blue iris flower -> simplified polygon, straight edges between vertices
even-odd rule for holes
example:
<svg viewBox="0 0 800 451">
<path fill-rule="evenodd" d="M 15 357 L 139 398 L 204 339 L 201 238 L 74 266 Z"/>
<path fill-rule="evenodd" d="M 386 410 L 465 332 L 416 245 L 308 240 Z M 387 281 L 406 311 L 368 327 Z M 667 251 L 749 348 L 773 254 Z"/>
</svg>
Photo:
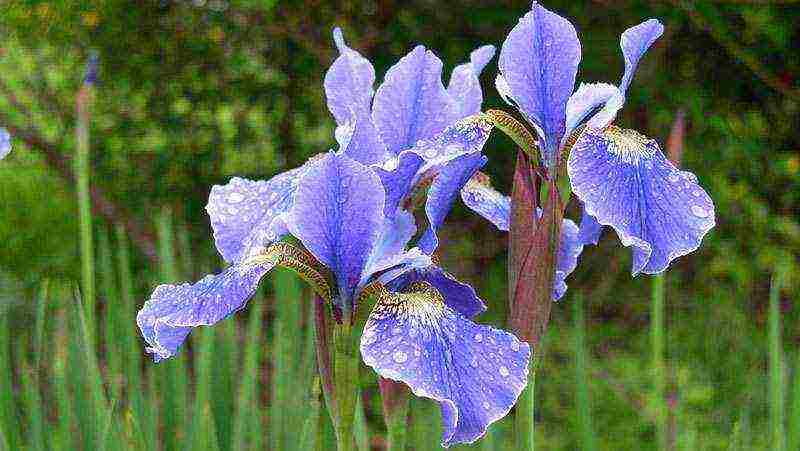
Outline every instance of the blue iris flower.
<svg viewBox="0 0 800 451">
<path fill-rule="evenodd" d="M 714 204 L 693 173 L 680 170 L 667 160 L 656 142 L 636 132 L 611 125 L 621 107 L 639 61 L 647 50 L 663 32 L 663 26 L 657 19 L 650 19 L 625 31 L 620 37 L 625 69 L 618 85 L 603 83 L 583 83 L 573 92 L 581 51 L 576 31 L 569 21 L 534 2 L 533 7 L 510 32 L 501 49 L 496 85 L 503 99 L 517 107 L 538 136 L 541 163 L 548 174 L 556 174 L 559 166 L 565 163 L 573 192 L 583 205 L 583 214 L 576 237 L 572 221 L 563 225 L 562 242 L 563 254 L 578 256 L 584 244 L 596 243 L 604 226 L 613 227 L 624 246 L 633 247 L 632 274 L 655 274 L 664 271 L 672 260 L 696 250 L 705 235 L 715 224 Z M 497 201 L 504 198 L 486 184 L 469 183 L 462 194 L 466 204 L 502 229 L 508 229 L 508 208 Z M 574 267 L 573 262 L 560 258 L 556 286 Z"/>
<path fill-rule="evenodd" d="M 12 148 L 11 143 L 11 138 L 8 132 L 4 128 L 0 128 L 0 160 L 7 156 L 10 152 Z"/>
<path fill-rule="evenodd" d="M 339 321 L 352 317 L 371 298 L 377 301 L 366 321 L 360 347 L 363 361 L 381 376 L 408 384 L 413 393 L 440 402 L 444 428 L 441 445 L 473 442 L 484 434 L 488 425 L 508 414 L 527 382 L 530 348 L 511 334 L 470 320 L 487 308 L 469 285 L 460 282 L 433 262 L 432 256 L 438 245 L 437 233 L 464 184 L 487 162 L 481 151 L 492 127 L 478 115 L 482 99 L 478 76 L 495 51 L 489 45 L 474 51 L 470 61 L 456 68 L 446 89 L 441 80 L 442 62 L 430 51 L 418 46 L 391 68 L 377 91 L 373 91 L 375 72 L 370 62 L 346 45 L 338 28 L 333 35 L 340 54 L 325 75 L 327 103 L 338 125 L 336 132 L 339 149 L 313 157 L 304 165 L 261 182 L 235 178 L 225 185 L 213 187 L 207 207 L 217 248 L 230 267 L 192 284 L 158 286 L 137 316 L 137 323 L 156 361 L 174 356 L 194 326 L 211 325 L 243 308 L 263 277 L 276 265 L 295 269 L 321 297 L 331 303 Z M 418 229 L 412 210 L 424 195 L 425 224 Z"/>
</svg>

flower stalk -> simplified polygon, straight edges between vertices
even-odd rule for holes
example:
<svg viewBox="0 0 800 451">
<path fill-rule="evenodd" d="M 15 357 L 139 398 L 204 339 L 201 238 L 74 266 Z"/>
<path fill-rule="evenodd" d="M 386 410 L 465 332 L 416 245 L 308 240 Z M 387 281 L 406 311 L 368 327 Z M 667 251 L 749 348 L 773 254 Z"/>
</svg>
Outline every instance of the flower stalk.
<svg viewBox="0 0 800 451">
<path fill-rule="evenodd" d="M 407 429 L 407 423 L 409 400 L 409 389 L 403 384 L 384 378 L 380 378 L 379 383 L 379 387 L 382 399 L 383 413 L 387 428 L 387 451 L 403 451 L 405 448 Z"/>
</svg>

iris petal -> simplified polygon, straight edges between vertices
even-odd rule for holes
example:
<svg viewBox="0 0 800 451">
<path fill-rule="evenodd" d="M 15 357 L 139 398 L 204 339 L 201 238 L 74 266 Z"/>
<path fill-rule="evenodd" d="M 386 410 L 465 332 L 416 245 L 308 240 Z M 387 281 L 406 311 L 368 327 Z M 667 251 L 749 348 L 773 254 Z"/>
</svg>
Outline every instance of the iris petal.
<svg viewBox="0 0 800 451">
<path fill-rule="evenodd" d="M 159 285 L 137 315 L 137 324 L 148 346 L 146 350 L 154 355 L 155 362 L 174 356 L 193 327 L 212 325 L 243 308 L 254 293 L 262 277 L 275 265 L 268 262 L 263 264 L 243 264 L 235 265 L 216 275 L 209 275 L 194 284 L 185 283 L 180 285 Z"/>
<path fill-rule="evenodd" d="M 348 47 L 339 28 L 334 28 L 334 39 L 340 54 L 326 73 L 324 83 L 328 106 L 338 125 L 337 138 L 341 146 L 350 157 L 365 164 L 381 163 L 388 155 L 371 118 L 371 107 L 374 91 L 375 71 L 370 61 L 354 50 Z"/>
<path fill-rule="evenodd" d="M 586 119 L 590 117 L 587 126 L 598 129 L 603 128 L 613 121 L 624 100 L 620 91 L 617 87 L 606 83 L 581 83 L 577 91 L 571 95 L 567 103 L 566 112 L 566 131 L 561 143 L 563 145 L 574 130 Z M 598 110 L 602 105 L 602 109 Z"/>
<path fill-rule="evenodd" d="M 602 231 L 603 226 L 597 222 L 597 219 L 587 213 L 584 207 L 582 209 L 582 215 L 579 230 L 578 240 L 584 245 L 590 245 L 588 244 L 596 245 L 599 241 Z"/>
<path fill-rule="evenodd" d="M 473 153 L 459 157 L 442 167 L 432 184 L 428 192 L 425 208 L 429 226 L 420 238 L 419 246 L 426 254 L 432 254 L 439 245 L 437 234 L 457 197 L 461 189 L 467 182 L 487 161 L 487 157 L 479 153 Z"/>
<path fill-rule="evenodd" d="M 495 48 L 490 45 L 479 47 L 470 54 L 470 62 L 459 65 L 453 71 L 447 89 L 447 94 L 455 101 L 458 111 L 457 119 L 480 113 L 483 99 L 483 96 L 479 77 L 483 69 L 493 57 L 495 53 Z"/>
<path fill-rule="evenodd" d="M 11 144 L 11 138 L 9 134 L 5 129 L 0 127 L 0 159 L 4 158 L 9 154 L 12 149 Z"/>
<path fill-rule="evenodd" d="M 586 212 L 597 219 L 600 224 L 614 227 L 624 246 L 633 246 L 633 275 L 643 272 L 650 274 L 660 273 L 676 258 L 696 250 L 705 234 L 716 224 L 713 201 L 700 186 L 693 174 L 681 171 L 666 159 L 655 141 L 646 138 L 634 131 L 610 127 L 604 131 L 589 130 L 583 134 L 574 147 L 568 162 L 568 170 L 574 193 L 585 205 Z"/>
<path fill-rule="evenodd" d="M 216 247 L 225 260 L 230 263 L 236 263 L 263 249 L 286 233 L 285 215 L 292 206 L 293 196 L 300 178 L 308 167 L 304 166 L 279 174 L 266 181 L 255 181 L 234 177 L 225 185 L 216 185 L 212 188 L 206 208 L 211 220 Z"/>
<path fill-rule="evenodd" d="M 622 34 L 620 43 L 625 63 L 625 70 L 620 83 L 620 91 L 624 94 L 627 90 L 633 78 L 636 69 L 641 58 L 653 43 L 662 35 L 664 28 L 662 24 L 656 19 L 651 19 L 628 29 Z"/>
<path fill-rule="evenodd" d="M 407 293 L 391 293 L 380 298 L 369 318 L 362 335 L 361 352 L 364 362 L 382 376 L 407 384 L 415 395 L 437 400 L 441 404 L 443 425 L 442 445 L 446 447 L 459 443 L 472 443 L 484 435 L 489 425 L 502 418 L 510 411 L 527 382 L 530 347 L 507 332 L 474 323 L 447 305 L 442 297 L 430 284 L 417 284 Z"/>
<path fill-rule="evenodd" d="M 383 141 L 387 146 L 389 151 L 396 154 L 413 146 L 418 140 L 430 139 L 457 120 L 457 109 L 455 103 L 446 92 L 441 80 L 442 70 L 442 61 L 431 52 L 426 50 L 423 46 L 418 46 L 387 71 L 385 80 L 376 92 L 373 108 L 373 119 Z"/>
<path fill-rule="evenodd" d="M 410 272 L 397 280 L 393 287 L 397 289 L 407 287 L 415 283 L 422 282 L 428 283 L 436 289 L 442 296 L 446 305 L 468 318 L 472 318 L 486 310 L 486 306 L 484 302 L 470 285 L 458 281 L 450 274 L 441 268 L 435 265 L 430 266 Z"/>
<path fill-rule="evenodd" d="M 288 226 L 291 233 L 323 264 L 330 269 L 336 279 L 340 294 L 339 302 L 353 302 L 356 287 L 359 283 L 368 258 L 380 236 L 383 224 L 384 192 L 379 178 L 369 168 L 342 154 L 331 152 L 310 163 L 306 173 L 299 182 L 293 207 L 288 215 Z"/>
<path fill-rule="evenodd" d="M 561 227 L 559 248 L 558 252 L 553 292 L 553 300 L 557 301 L 561 299 L 566 292 L 567 288 L 565 281 L 567 277 L 576 269 L 579 257 L 584 247 L 579 238 L 579 228 L 571 219 L 563 219 Z"/>
<path fill-rule="evenodd" d="M 536 126 L 544 142 L 543 151 L 543 160 L 549 165 L 553 163 L 562 137 L 565 131 L 565 115 L 567 101 L 574 88 L 576 74 L 581 56 L 581 49 L 575 28 L 569 21 L 548 10 L 534 1 L 532 10 L 520 19 L 519 23 L 513 28 L 503 44 L 499 59 L 499 68 L 502 75 L 501 83 L 510 93 L 512 98 L 529 121 Z"/>
</svg>

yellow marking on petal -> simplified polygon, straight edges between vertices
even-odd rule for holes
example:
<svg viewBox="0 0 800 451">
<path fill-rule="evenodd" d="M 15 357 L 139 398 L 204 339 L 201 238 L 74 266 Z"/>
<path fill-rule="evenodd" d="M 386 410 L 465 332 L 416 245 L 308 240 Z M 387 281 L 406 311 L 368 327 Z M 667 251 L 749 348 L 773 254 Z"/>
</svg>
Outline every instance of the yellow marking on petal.
<svg viewBox="0 0 800 451">
<path fill-rule="evenodd" d="M 378 300 L 370 316 L 377 319 L 391 317 L 406 319 L 419 324 L 433 325 L 442 317 L 445 312 L 444 298 L 435 287 L 426 282 L 414 282 L 405 292 L 399 293 L 392 292 L 384 289 L 378 294 Z"/>
<path fill-rule="evenodd" d="M 602 135 L 611 142 L 608 151 L 618 156 L 624 161 L 630 163 L 638 163 L 639 159 L 643 158 L 648 158 L 654 154 L 654 140 L 647 137 L 634 130 L 628 129 L 624 129 L 614 126 L 609 126 L 603 131 Z"/>
<path fill-rule="evenodd" d="M 509 137 L 524 151 L 531 157 L 532 161 L 537 161 L 538 156 L 536 150 L 538 147 L 538 142 L 527 128 L 515 118 L 505 111 L 499 110 L 489 110 L 484 114 L 490 121 Z"/>
</svg>

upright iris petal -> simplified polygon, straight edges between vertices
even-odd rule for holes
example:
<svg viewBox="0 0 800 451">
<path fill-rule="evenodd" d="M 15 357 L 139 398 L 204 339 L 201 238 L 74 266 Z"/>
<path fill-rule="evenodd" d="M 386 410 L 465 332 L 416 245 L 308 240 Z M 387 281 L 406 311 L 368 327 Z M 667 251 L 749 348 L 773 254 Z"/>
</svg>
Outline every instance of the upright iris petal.
<svg viewBox="0 0 800 451">
<path fill-rule="evenodd" d="M 373 119 L 388 150 L 396 154 L 413 146 L 418 140 L 431 138 L 456 121 L 458 112 L 454 101 L 447 93 L 442 83 L 442 61 L 430 51 L 422 46 L 418 46 L 387 71 L 384 81 L 376 92 L 373 108 Z"/>
<path fill-rule="evenodd" d="M 483 99 L 481 86 L 479 77 L 483 69 L 493 57 L 495 53 L 495 47 L 488 45 L 479 48 L 473 51 L 470 56 L 470 62 L 462 64 L 456 67 L 451 75 L 447 90 L 448 95 L 454 100 L 458 111 L 457 118 L 460 119 L 480 112 Z"/>
<path fill-rule="evenodd" d="M 340 54 L 326 73 L 324 83 L 328 107 L 337 122 L 337 137 L 340 145 L 350 157 L 364 164 L 380 163 L 388 157 L 387 150 L 380 137 L 371 117 L 371 108 L 374 91 L 375 71 L 370 61 L 346 45 L 341 30 L 337 27 L 334 31 L 334 40 Z"/>
<path fill-rule="evenodd" d="M 11 138 L 8 132 L 4 128 L 0 128 L 0 159 L 1 159 L 8 155 L 12 149 L 11 144 Z"/>
<path fill-rule="evenodd" d="M 627 91 L 639 62 L 641 58 L 654 42 L 663 34 L 664 28 L 662 24 L 656 19 L 649 19 L 649 20 L 628 29 L 622 34 L 620 43 L 625 63 L 625 69 L 619 87 L 623 94 Z"/>
<path fill-rule="evenodd" d="M 541 147 L 545 164 L 550 167 L 555 161 L 562 137 L 565 131 L 566 105 L 574 86 L 578 67 L 581 57 L 581 49 L 575 28 L 570 22 L 534 2 L 532 10 L 520 19 L 519 23 L 514 27 L 503 44 L 499 59 L 501 77 L 498 81 L 498 91 L 513 100 L 528 120 L 536 129 L 544 143 Z"/>
<path fill-rule="evenodd" d="M 344 155 L 331 152 L 312 163 L 298 186 L 293 207 L 289 215 L 289 229 L 318 260 L 332 271 L 336 279 L 340 297 L 337 302 L 352 302 L 355 298 L 355 291 L 361 281 L 363 270 L 373 248 L 379 240 L 383 222 L 384 192 L 379 178 L 367 167 Z"/>
<path fill-rule="evenodd" d="M 401 293 L 388 293 L 379 299 L 372 312 L 365 327 L 361 342 L 361 352 L 364 362 L 383 377 L 403 382 L 417 395 L 438 401 L 441 405 L 443 425 L 442 445 L 446 447 L 458 443 L 472 443 L 484 435 L 488 426 L 508 413 L 527 383 L 528 367 L 531 352 L 529 346 L 507 332 L 474 323 L 445 302 L 445 297 L 429 283 L 415 281 Z"/>
<path fill-rule="evenodd" d="M 673 259 L 696 250 L 705 234 L 715 225 L 713 201 L 700 186 L 695 175 L 680 170 L 667 160 L 654 140 L 646 138 L 634 131 L 610 127 L 605 131 L 588 131 L 577 141 L 568 161 L 568 170 L 574 194 L 585 204 L 586 211 L 601 224 L 613 227 L 625 246 L 633 246 L 633 274 L 643 273 L 654 274 L 663 271 Z"/>
</svg>

